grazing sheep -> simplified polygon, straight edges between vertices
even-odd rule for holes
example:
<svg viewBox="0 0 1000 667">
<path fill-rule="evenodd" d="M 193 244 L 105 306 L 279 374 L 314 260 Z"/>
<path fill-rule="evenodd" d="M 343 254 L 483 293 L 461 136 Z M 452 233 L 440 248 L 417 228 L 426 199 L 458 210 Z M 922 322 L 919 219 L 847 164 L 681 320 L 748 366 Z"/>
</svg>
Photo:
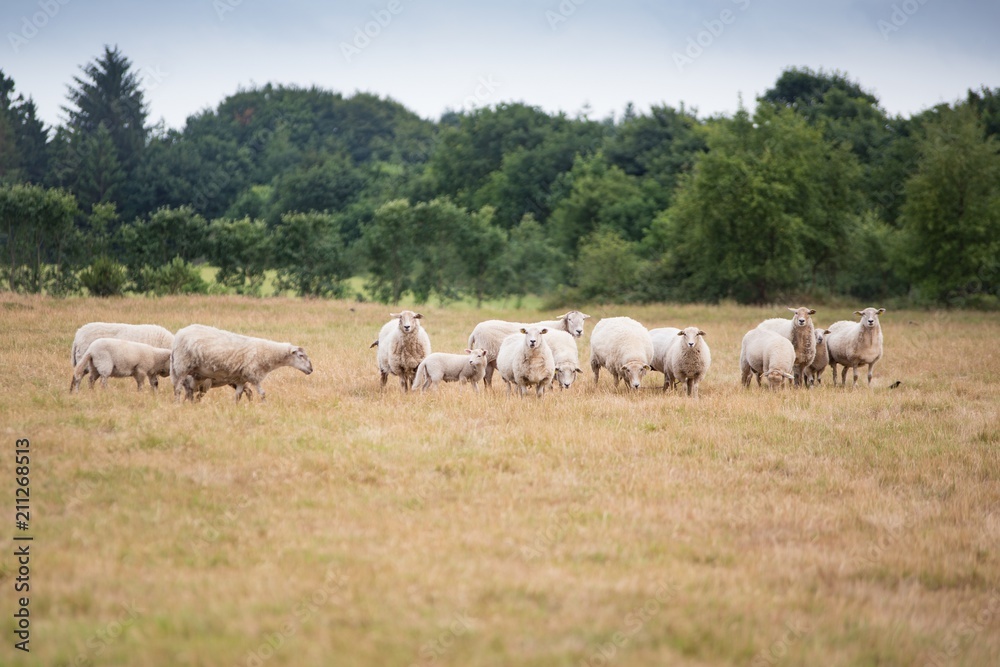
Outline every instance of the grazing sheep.
<svg viewBox="0 0 1000 667">
<path fill-rule="evenodd" d="M 832 370 L 834 387 L 836 386 L 837 364 L 843 365 L 841 384 L 846 386 L 846 375 L 848 368 L 852 368 L 854 381 L 853 386 L 857 385 L 859 364 L 868 364 L 868 385 L 871 385 L 874 364 L 883 356 L 883 337 L 878 316 L 885 312 L 884 308 L 868 308 L 854 312 L 861 317 L 859 322 L 844 320 L 836 322 L 828 327 L 828 333 L 826 337 L 826 344 L 829 356 L 829 364 Z"/>
<path fill-rule="evenodd" d="M 653 355 L 650 362 L 651 369 L 664 374 L 664 380 L 663 389 L 666 390 L 668 386 L 672 387 L 674 383 L 670 378 L 667 369 L 667 356 L 671 347 L 678 339 L 679 329 L 672 327 L 665 327 L 663 328 L 656 328 L 649 331 L 653 344 Z"/>
<path fill-rule="evenodd" d="M 698 397 L 698 391 L 699 385 L 708 372 L 711 362 L 711 357 L 709 347 L 704 339 L 705 333 L 696 327 L 688 327 L 674 335 L 678 341 L 669 348 L 667 359 L 667 373 L 665 379 L 665 385 L 669 376 L 670 383 L 681 382 L 686 384 L 688 396 Z"/>
<path fill-rule="evenodd" d="M 452 382 L 469 383 L 474 391 L 479 392 L 478 383 L 483 377 L 485 372 L 487 353 L 484 349 L 467 349 L 465 354 L 435 353 L 430 354 L 421 361 L 416 371 L 413 390 L 419 389 L 424 390 L 437 387 L 440 382 Z"/>
<path fill-rule="evenodd" d="M 542 397 L 546 389 L 551 386 L 555 370 L 555 365 L 551 349 L 543 336 L 548 333 L 548 329 L 535 326 L 522 327 L 519 333 L 507 337 L 501 345 L 497 358 L 497 369 L 507 386 L 509 395 L 513 384 L 517 386 L 519 394 L 523 397 L 529 386 L 535 385 L 537 397 Z"/>
<path fill-rule="evenodd" d="M 91 342 L 75 367 L 70 386 L 70 393 L 78 389 L 83 376 L 90 370 L 89 384 L 92 390 L 97 377 L 101 380 L 102 385 L 106 390 L 108 377 L 132 377 L 136 380 L 137 390 L 142 391 L 144 378 L 148 378 L 151 388 L 155 391 L 158 387 L 158 377 L 169 377 L 171 350 L 155 347 L 142 343 L 112 338 L 99 338 Z"/>
<path fill-rule="evenodd" d="M 783 336 L 767 329 L 756 328 L 746 333 L 742 341 L 740 359 L 741 380 L 744 387 L 749 387 L 751 375 L 755 375 L 759 387 L 761 383 L 761 376 L 767 376 L 771 390 L 782 386 L 785 379 L 794 381 L 793 369 L 795 361 L 795 351 L 790 341 Z"/>
<path fill-rule="evenodd" d="M 378 347 L 377 362 L 380 375 L 381 387 L 385 387 L 389 374 L 399 376 L 403 392 L 408 392 L 412 386 L 418 366 L 431 352 L 431 345 L 429 337 L 419 322 L 423 315 L 405 309 L 397 314 L 389 314 L 393 319 L 383 325 L 375 342 L 369 347 Z M 475 349 L 471 344 L 469 349 Z"/>
<path fill-rule="evenodd" d="M 642 379 L 651 368 L 650 363 L 653 356 L 653 343 L 648 330 L 640 323 L 628 317 L 613 317 L 600 320 L 595 327 L 591 336 L 591 367 L 594 374 L 594 381 L 597 385 L 601 366 L 605 367 L 613 375 L 615 388 L 623 377 L 632 389 L 639 389 Z"/>
<path fill-rule="evenodd" d="M 170 373 L 174 386 L 175 400 L 181 401 L 181 390 L 185 391 L 184 398 L 194 401 L 194 389 L 198 389 L 200 395 L 212 387 L 230 385 L 235 388 L 235 399 L 237 403 L 245 391 L 245 385 L 253 385 L 263 402 L 267 399 L 261 383 L 273 369 L 285 366 L 295 368 L 308 375 L 312 373 L 312 365 L 303 348 L 287 343 L 246 336 L 208 326 L 195 324 L 180 329 L 174 337 Z"/>
<path fill-rule="evenodd" d="M 557 381 L 561 389 L 568 389 L 577 378 L 577 374 L 582 372 L 579 366 L 579 355 L 576 340 L 572 334 L 562 330 L 549 328 L 545 336 L 546 342 L 551 350 L 555 367 L 555 373 L 553 379 L 553 387 Z"/>
<path fill-rule="evenodd" d="M 142 343 L 159 348 L 170 349 L 173 341 L 173 334 L 162 326 L 149 324 L 135 324 L 92 322 L 82 326 L 76 331 L 71 349 L 71 366 L 75 369 L 91 343 L 99 338 L 112 338 Z M 85 368 L 85 374 L 90 370 Z"/>
<path fill-rule="evenodd" d="M 789 308 L 793 313 L 792 319 L 775 318 L 769 319 L 758 324 L 758 328 L 770 330 L 780 334 L 792 342 L 796 355 L 794 370 L 795 384 L 803 384 L 805 371 L 814 360 L 816 352 L 816 342 L 814 332 L 814 327 L 811 317 L 817 311 L 805 307 Z"/>
<path fill-rule="evenodd" d="M 546 321 L 529 324 L 499 320 L 488 320 L 477 324 L 469 338 L 469 348 L 480 348 L 488 350 L 488 362 L 484 382 L 487 387 L 491 387 L 493 374 L 497 367 L 496 358 L 501 345 L 506 337 L 520 332 L 521 328 L 532 326 L 554 330 L 566 331 L 575 338 L 580 338 L 584 331 L 584 321 L 591 317 L 579 311 L 573 310 L 553 320 Z"/>
<path fill-rule="evenodd" d="M 821 376 L 829 362 L 829 357 L 825 337 L 830 331 L 817 328 L 815 329 L 816 349 L 816 354 L 813 362 L 809 365 L 804 374 L 806 380 L 809 385 L 821 384 Z"/>
</svg>

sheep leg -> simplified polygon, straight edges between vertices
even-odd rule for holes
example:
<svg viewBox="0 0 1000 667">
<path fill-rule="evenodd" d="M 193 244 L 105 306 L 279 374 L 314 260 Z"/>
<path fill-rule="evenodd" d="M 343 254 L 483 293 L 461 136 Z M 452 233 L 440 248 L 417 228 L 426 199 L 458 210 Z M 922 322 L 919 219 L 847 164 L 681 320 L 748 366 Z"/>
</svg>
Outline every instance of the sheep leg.
<svg viewBox="0 0 1000 667">
<path fill-rule="evenodd" d="M 592 371 L 594 375 L 594 380 L 595 386 L 598 382 L 599 378 L 600 367 L 600 363 L 595 360 L 591 360 L 591 365 Z"/>
<path fill-rule="evenodd" d="M 842 370 L 841 377 L 841 385 L 842 387 L 846 387 L 846 376 L 849 369 L 849 367 L 845 365 Z"/>
<path fill-rule="evenodd" d="M 383 388 L 386 386 L 388 377 L 388 372 L 380 370 L 380 375 L 381 387 Z"/>
<path fill-rule="evenodd" d="M 89 388 L 93 390 L 98 377 L 96 366 L 91 359 L 88 365 L 88 369 L 90 373 L 88 378 L 89 382 Z"/>
<path fill-rule="evenodd" d="M 157 374 L 153 373 L 148 375 L 149 383 L 153 392 L 158 392 L 158 378 Z"/>
<path fill-rule="evenodd" d="M 107 382 L 107 376 L 103 375 L 100 378 L 101 383 L 104 390 L 107 390 L 108 385 Z"/>
<path fill-rule="evenodd" d="M 488 362 L 485 369 L 485 374 L 483 380 L 485 388 L 492 388 L 492 380 L 494 372 L 496 369 L 496 361 L 495 359 Z"/>
<path fill-rule="evenodd" d="M 261 403 L 264 403 L 266 400 L 266 396 L 264 391 L 261 385 L 262 384 L 258 382 L 253 384 L 259 394 Z M 248 398 L 249 401 L 249 395 Z"/>
<path fill-rule="evenodd" d="M 857 387 L 858 375 L 858 369 L 857 365 L 856 365 L 852 367 L 853 375 L 853 387 Z"/>
<path fill-rule="evenodd" d="M 132 374 L 137 383 L 137 391 L 141 392 L 144 381 L 144 374 L 137 370 Z"/>
<path fill-rule="evenodd" d="M 869 364 L 868 365 L 868 372 L 867 376 L 868 382 L 868 386 L 871 387 L 871 381 L 872 383 L 874 362 Z"/>
<path fill-rule="evenodd" d="M 831 358 L 830 363 L 830 367 L 831 369 L 833 386 L 836 387 L 837 385 L 837 365 Z"/>
<path fill-rule="evenodd" d="M 691 398 L 694 387 L 694 382 L 693 378 L 687 378 L 686 381 L 687 395 Z"/>
</svg>

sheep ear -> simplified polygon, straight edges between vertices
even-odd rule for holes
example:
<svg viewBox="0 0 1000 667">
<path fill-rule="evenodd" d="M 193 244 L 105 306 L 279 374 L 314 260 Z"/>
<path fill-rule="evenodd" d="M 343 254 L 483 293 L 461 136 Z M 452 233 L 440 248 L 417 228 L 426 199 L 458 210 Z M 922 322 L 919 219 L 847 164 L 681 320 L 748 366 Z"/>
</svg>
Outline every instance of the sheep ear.
<svg viewBox="0 0 1000 667">
<path fill-rule="evenodd" d="M 577 373 L 582 373 L 583 371 L 579 368 L 574 368 L 574 372 Z"/>
<path fill-rule="evenodd" d="M 423 317 L 421 313 L 415 313 L 414 317 L 416 318 L 414 319 L 422 319 L 422 317 Z"/>
<path fill-rule="evenodd" d="M 794 376 L 791 374 L 784 372 L 781 373 L 783 377 L 790 380 L 794 380 Z"/>
<path fill-rule="evenodd" d="M 473 350 L 471 349 L 465 349 L 465 353 L 470 354 L 474 353 L 473 352 Z"/>
<path fill-rule="evenodd" d="M 527 334 L 527 329 L 523 327 L 520 329 L 520 333 L 525 334 Z"/>
<path fill-rule="evenodd" d="M 648 371 L 652 370 L 651 366 L 647 364 L 644 364 L 642 368 L 644 368 L 642 369 Z"/>
<path fill-rule="evenodd" d="M 680 336 L 684 336 L 685 334 L 686 333 L 682 330 L 675 335 Z"/>
<path fill-rule="evenodd" d="M 853 314 L 860 316 L 862 316 L 864 313 L 862 311 L 858 310 L 853 312 L 855 313 Z"/>
<path fill-rule="evenodd" d="M 589 319 L 591 316 L 587 314 L 583 314 L 581 313 L 583 319 Z"/>
<path fill-rule="evenodd" d="M 548 330 L 547 328 L 543 328 L 538 332 L 542 335 L 547 334 Z"/>
<path fill-rule="evenodd" d="M 702 336 L 706 336 L 706 334 L 704 331 L 700 330 L 699 330 L 697 335 Z"/>
<path fill-rule="evenodd" d="M 788 308 L 786 309 L 792 312 L 796 312 L 798 310 L 795 308 L 789 307 L 785 307 Z"/>
<path fill-rule="evenodd" d="M 880 315 L 884 313 L 886 309 L 884 308 L 879 308 L 877 312 L 878 312 L 879 316 Z"/>
<path fill-rule="evenodd" d="M 390 317 L 393 318 L 397 318 L 401 317 L 401 313 L 390 313 Z"/>
<path fill-rule="evenodd" d="M 809 309 L 808 312 L 809 315 L 815 314 L 817 311 L 814 309 Z"/>
</svg>

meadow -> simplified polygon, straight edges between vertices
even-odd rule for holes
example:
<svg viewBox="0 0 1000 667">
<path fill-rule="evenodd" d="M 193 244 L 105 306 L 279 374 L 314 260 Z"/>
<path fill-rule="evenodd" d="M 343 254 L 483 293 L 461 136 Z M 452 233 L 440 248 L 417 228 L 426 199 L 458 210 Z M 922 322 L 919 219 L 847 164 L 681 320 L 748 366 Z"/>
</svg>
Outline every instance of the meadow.
<svg viewBox="0 0 1000 667">
<path fill-rule="evenodd" d="M 0 562 L 3 633 L 0 664 L 9 665 L 995 665 L 1000 663 L 1000 315 L 959 311 L 887 311 L 881 318 L 886 347 L 871 388 L 833 388 L 828 370 L 820 388 L 774 392 L 739 386 L 738 349 L 743 333 L 764 318 L 788 316 L 784 309 L 723 306 L 593 306 L 581 347 L 582 375 L 570 389 L 538 398 L 508 398 L 501 382 L 479 395 L 451 383 L 432 394 L 403 394 L 394 379 L 381 391 L 371 343 L 392 308 L 372 303 L 226 296 L 63 300 L 5 294 L 0 296 L 0 425 L 5 447 L 0 467 L 8 535 L 14 536 L 15 440 L 31 439 L 30 654 L 14 650 L 17 564 L 12 540 Z M 314 374 L 279 368 L 265 382 L 268 403 L 233 403 L 231 389 L 213 389 L 200 404 L 175 404 L 167 379 L 158 394 L 137 391 L 131 378 L 70 395 L 70 344 L 77 326 L 95 320 L 160 323 L 173 331 L 194 321 L 305 346 Z M 589 334 L 599 317 L 628 314 L 650 327 L 698 325 L 706 331 L 714 362 L 698 401 L 661 391 L 662 375 L 650 373 L 639 393 L 613 388 L 606 372 L 595 387 L 587 363 Z M 436 351 L 460 351 L 477 321 L 494 317 L 532 321 L 560 312 L 459 306 L 419 308 Z M 852 308 L 817 307 L 816 324 L 851 318 Z"/>
</svg>

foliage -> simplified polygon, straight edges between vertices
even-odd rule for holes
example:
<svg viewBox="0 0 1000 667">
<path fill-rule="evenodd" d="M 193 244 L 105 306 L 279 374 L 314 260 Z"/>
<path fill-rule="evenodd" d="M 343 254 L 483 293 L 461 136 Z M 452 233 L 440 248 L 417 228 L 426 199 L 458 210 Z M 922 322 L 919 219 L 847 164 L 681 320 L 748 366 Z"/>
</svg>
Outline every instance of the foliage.
<svg viewBox="0 0 1000 667">
<path fill-rule="evenodd" d="M 273 248 L 275 265 L 278 269 L 277 286 L 279 290 L 293 290 L 297 295 L 319 297 L 340 296 L 343 292 L 343 280 L 351 275 L 337 219 L 329 213 L 285 213 L 274 231 Z"/>
<path fill-rule="evenodd" d="M 178 256 L 164 264 L 156 267 L 143 266 L 141 270 L 141 283 L 146 286 L 146 290 L 158 296 L 184 294 L 206 294 L 209 290 L 209 285 L 202 276 L 200 271 L 190 263 Z"/>
<path fill-rule="evenodd" d="M 588 235 L 581 243 L 578 259 L 575 264 L 576 282 L 580 298 L 588 302 L 608 302 L 621 303 L 631 300 L 636 291 L 636 283 L 640 268 L 640 259 L 634 247 L 634 243 L 626 240 L 617 229 L 602 227 Z"/>
<path fill-rule="evenodd" d="M 266 268 L 271 267 L 272 240 L 274 236 L 263 221 L 244 218 L 236 221 L 223 218 L 212 221 L 208 229 L 207 256 L 211 264 L 219 269 L 215 278 L 216 282 L 241 294 L 259 296 L 264 282 Z"/>
<path fill-rule="evenodd" d="M 77 203 L 72 195 L 61 190 L 51 190 L 35 185 L 0 185 L 0 233 L 3 243 L 3 254 L 6 261 L 0 272 L 0 278 L 11 291 L 38 293 L 48 289 L 64 293 L 72 288 L 72 273 L 67 271 L 66 256 L 76 239 L 72 222 L 77 212 Z"/>
<path fill-rule="evenodd" d="M 90 295 L 100 297 L 123 296 L 127 282 L 126 267 L 106 256 L 102 255 L 95 258 L 88 267 L 81 271 L 79 277 L 81 285 L 86 288 Z"/>
</svg>

